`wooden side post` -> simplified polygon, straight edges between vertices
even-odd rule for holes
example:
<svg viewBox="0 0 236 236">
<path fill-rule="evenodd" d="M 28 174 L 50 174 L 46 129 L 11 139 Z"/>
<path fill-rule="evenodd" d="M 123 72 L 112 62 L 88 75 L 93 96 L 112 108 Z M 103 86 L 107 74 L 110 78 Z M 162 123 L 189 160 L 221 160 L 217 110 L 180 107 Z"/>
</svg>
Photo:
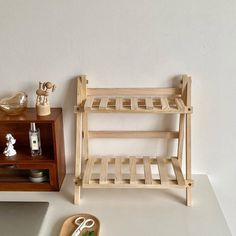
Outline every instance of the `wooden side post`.
<svg viewBox="0 0 236 236">
<path fill-rule="evenodd" d="M 191 180 L 191 113 L 187 113 L 186 116 L 186 178 L 187 180 Z M 187 76 L 188 75 L 183 75 L 182 78 L 182 96 L 186 106 L 190 108 L 191 106 L 191 77 Z M 192 188 L 191 183 L 186 189 L 186 204 L 187 206 L 191 206 L 192 202 Z"/>
<path fill-rule="evenodd" d="M 82 75 L 77 78 L 77 101 L 76 120 L 76 139 L 75 158 L 75 181 L 76 181 L 75 185 L 74 204 L 79 204 L 80 198 L 81 185 L 82 181 L 81 180 L 82 178 L 81 174 L 82 154 L 82 148 L 81 144 L 82 138 L 82 129 L 83 123 L 82 114 L 81 105 L 85 103 L 86 97 L 86 88 L 87 80 L 85 75 Z"/>
</svg>

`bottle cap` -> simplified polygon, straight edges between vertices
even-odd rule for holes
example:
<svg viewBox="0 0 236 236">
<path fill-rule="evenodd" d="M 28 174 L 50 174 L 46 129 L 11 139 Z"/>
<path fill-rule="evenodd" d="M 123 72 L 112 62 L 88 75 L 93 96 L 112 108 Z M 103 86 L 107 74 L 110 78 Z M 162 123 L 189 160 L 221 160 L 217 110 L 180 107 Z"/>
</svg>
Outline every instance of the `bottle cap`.
<svg viewBox="0 0 236 236">
<path fill-rule="evenodd" d="M 30 123 L 30 130 L 32 131 L 36 131 L 36 127 L 35 123 Z"/>
</svg>

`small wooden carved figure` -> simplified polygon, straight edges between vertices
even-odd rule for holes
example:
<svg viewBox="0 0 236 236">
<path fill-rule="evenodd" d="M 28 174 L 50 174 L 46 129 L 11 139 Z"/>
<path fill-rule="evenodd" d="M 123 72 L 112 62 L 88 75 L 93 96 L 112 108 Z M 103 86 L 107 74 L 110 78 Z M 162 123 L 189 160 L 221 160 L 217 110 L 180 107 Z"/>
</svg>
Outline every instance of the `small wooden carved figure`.
<svg viewBox="0 0 236 236">
<path fill-rule="evenodd" d="M 16 150 L 15 150 L 13 145 L 16 143 L 16 140 L 9 132 L 6 136 L 7 141 L 5 150 L 4 150 L 3 154 L 6 156 L 12 156 L 16 155 Z"/>
<path fill-rule="evenodd" d="M 55 84 L 50 83 L 52 82 L 39 82 L 39 86 L 37 90 L 36 91 L 37 98 L 36 99 L 36 105 L 37 115 L 41 116 L 45 116 L 50 114 L 50 106 L 48 98 L 50 89 L 53 93 L 56 87 Z"/>
</svg>

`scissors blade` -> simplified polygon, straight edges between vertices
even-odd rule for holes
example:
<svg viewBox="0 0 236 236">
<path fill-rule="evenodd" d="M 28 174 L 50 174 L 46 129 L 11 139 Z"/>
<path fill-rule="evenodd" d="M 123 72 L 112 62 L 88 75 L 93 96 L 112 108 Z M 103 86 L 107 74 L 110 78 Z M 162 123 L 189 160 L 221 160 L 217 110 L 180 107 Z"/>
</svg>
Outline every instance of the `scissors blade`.
<svg viewBox="0 0 236 236">
<path fill-rule="evenodd" d="M 71 236 L 76 236 L 80 235 L 81 231 L 81 229 L 80 231 L 81 226 L 78 226 Z"/>
</svg>

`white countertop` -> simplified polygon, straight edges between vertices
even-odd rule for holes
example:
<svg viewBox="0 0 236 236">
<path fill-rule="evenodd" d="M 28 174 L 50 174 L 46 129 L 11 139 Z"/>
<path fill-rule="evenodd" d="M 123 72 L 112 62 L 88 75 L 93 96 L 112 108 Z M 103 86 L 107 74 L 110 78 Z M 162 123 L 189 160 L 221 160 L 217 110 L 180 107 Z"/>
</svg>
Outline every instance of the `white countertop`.
<svg viewBox="0 0 236 236">
<path fill-rule="evenodd" d="M 40 236 L 57 236 L 63 223 L 66 218 L 75 214 L 84 213 L 89 213 L 95 215 L 100 221 L 100 236 L 127 236 L 131 235 L 139 236 L 143 235 L 168 236 L 178 235 L 185 236 L 227 236 L 231 235 L 212 188 L 206 175 L 195 175 L 193 178 L 195 182 L 193 190 L 193 206 L 188 208 L 185 204 L 185 191 L 181 189 L 164 190 L 162 189 L 86 189 L 82 190 L 82 199 L 80 205 L 73 205 L 73 175 L 67 175 L 64 181 L 60 192 L 0 192 L 0 201 L 49 201 L 49 207 L 40 232 Z"/>
</svg>

